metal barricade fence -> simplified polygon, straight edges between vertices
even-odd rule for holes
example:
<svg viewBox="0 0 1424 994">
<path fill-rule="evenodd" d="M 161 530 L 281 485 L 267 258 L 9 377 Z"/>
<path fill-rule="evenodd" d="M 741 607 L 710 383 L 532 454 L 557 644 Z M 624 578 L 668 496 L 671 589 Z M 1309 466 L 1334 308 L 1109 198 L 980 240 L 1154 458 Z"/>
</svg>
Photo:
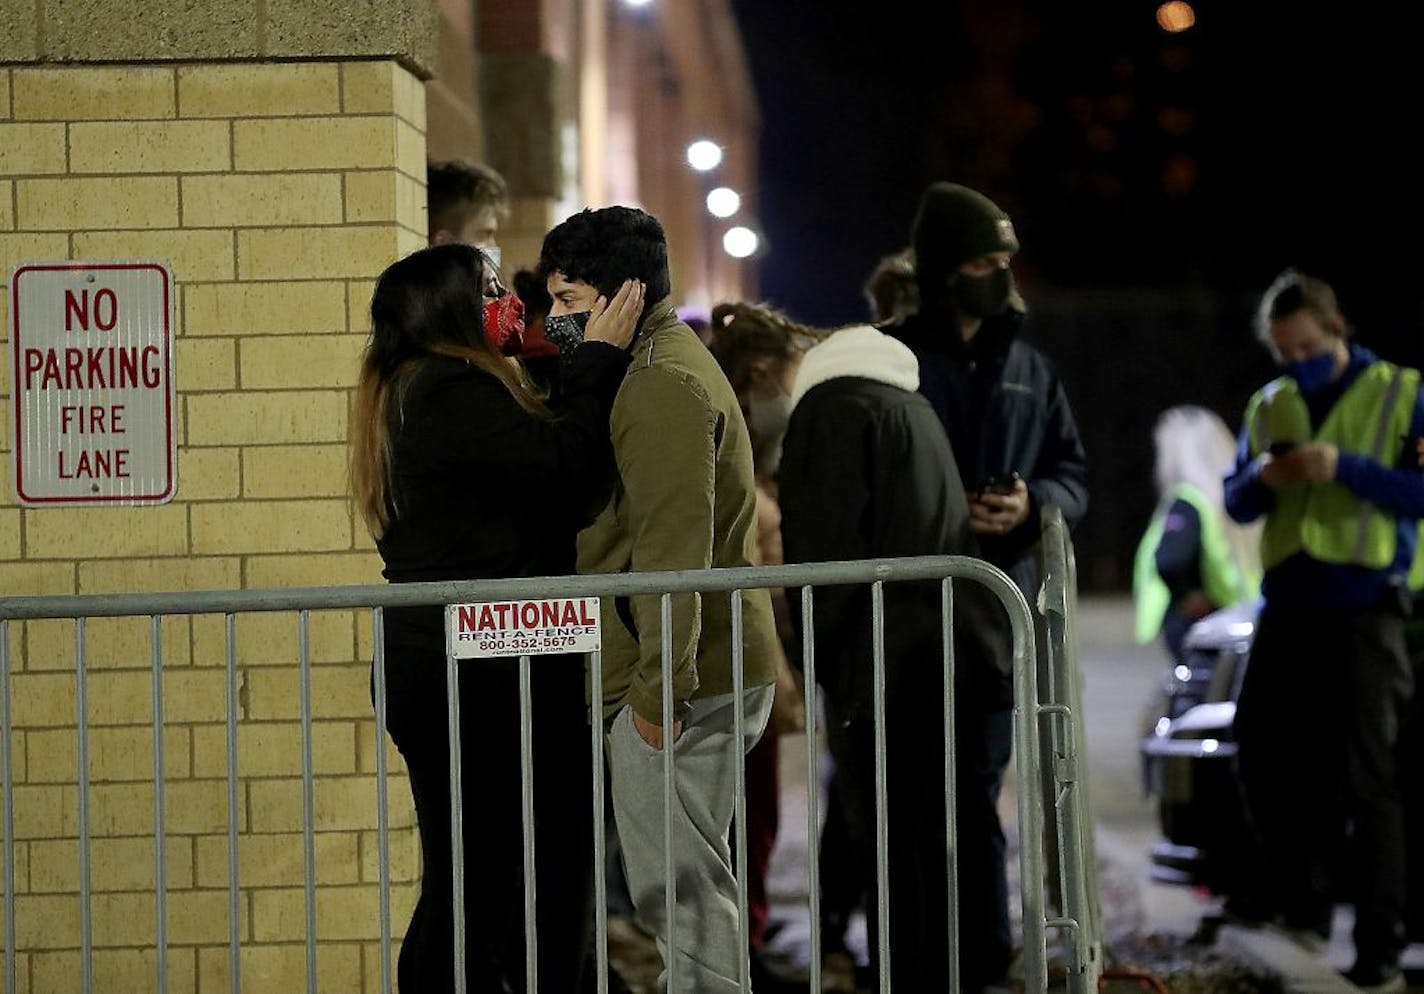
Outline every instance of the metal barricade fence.
<svg viewBox="0 0 1424 994">
<path fill-rule="evenodd" d="M 1040 710 L 1053 715 L 1052 752 L 1054 761 L 1055 811 L 1058 827 L 1058 855 L 1069 994 L 1096 992 L 1102 969 L 1103 935 L 1098 893 L 1096 843 L 1086 752 L 1076 621 L 1077 591 L 1076 563 L 1068 529 L 1060 509 L 1050 506 L 1042 510 L 1044 579 L 1039 606 L 1047 624 L 1048 688 L 1042 688 Z"/>
<path fill-rule="evenodd" d="M 380 991 L 392 991 L 392 948 L 384 618 L 385 608 L 534 599 L 647 595 L 661 596 L 664 728 L 673 725 L 671 599 L 674 594 L 728 593 L 731 597 L 734 695 L 744 691 L 741 591 L 778 587 L 799 591 L 806 633 L 812 632 L 812 588 L 833 585 L 870 585 L 873 609 L 876 849 L 880 990 L 889 994 L 890 967 L 885 707 L 884 584 L 937 580 L 942 588 L 946 806 L 950 905 L 947 944 L 952 989 L 957 989 L 957 946 L 954 718 L 954 579 L 981 583 L 1003 604 L 1011 624 L 1015 705 L 1013 717 L 1022 888 L 1024 984 L 1030 994 L 1047 989 L 1046 929 L 1061 929 L 1075 939 L 1075 964 L 1090 967 L 1095 960 L 1085 949 L 1091 921 L 1082 847 L 1092 836 L 1083 826 L 1082 778 L 1069 723 L 1063 722 L 1064 761 L 1055 772 L 1068 802 L 1059 806 L 1059 818 L 1080 823 L 1063 834 L 1065 892 L 1075 895 L 1067 917 L 1047 920 L 1044 912 L 1042 835 L 1044 814 L 1038 799 L 1038 714 L 1047 710 L 1077 721 L 1076 700 L 1039 705 L 1032 616 L 1023 595 L 1006 575 L 983 561 L 957 557 L 924 558 L 679 572 L 326 588 L 0 598 L 0 775 L 3 779 L 4 992 L 17 994 L 16 900 L 11 645 L 10 621 L 65 618 L 74 621 L 81 991 L 92 993 L 94 939 L 91 891 L 85 628 L 91 618 L 149 618 L 151 643 L 156 945 L 155 991 L 168 990 L 168 885 L 165 874 L 164 664 L 161 627 L 169 616 L 222 615 L 224 624 L 230 991 L 242 990 L 240 917 L 237 616 L 251 613 L 297 612 L 299 630 L 302 828 L 304 860 L 306 990 L 315 994 L 318 985 L 310 620 L 312 611 L 370 609 L 373 639 L 380 916 Z M 523 859 L 528 990 L 537 990 L 533 869 L 530 656 L 519 657 Z M 456 988 L 465 992 L 459 694 L 449 693 Z M 603 725 L 595 719 L 592 725 L 597 981 L 600 994 L 607 990 Z M 1071 668 L 1072 612 L 1071 553 L 1049 519 L 1048 613 L 1056 638 L 1055 664 Z M 820 991 L 817 764 L 818 746 L 814 721 L 808 721 L 807 761 L 812 990 Z M 739 756 L 736 769 L 736 844 L 742 989 L 748 990 L 745 773 Z M 673 737 L 666 736 L 663 751 L 664 850 L 672 859 Z M 816 666 L 814 637 L 802 644 L 808 716 L 815 714 Z M 594 708 L 602 698 L 601 659 L 591 654 Z M 676 879 L 668 872 L 665 896 L 671 932 Z M 677 990 L 676 956 L 668 956 L 668 990 Z M 743 741 L 742 710 L 735 707 L 735 742 Z M 455 687 L 456 663 L 451 655 L 447 669 L 448 686 Z"/>
</svg>

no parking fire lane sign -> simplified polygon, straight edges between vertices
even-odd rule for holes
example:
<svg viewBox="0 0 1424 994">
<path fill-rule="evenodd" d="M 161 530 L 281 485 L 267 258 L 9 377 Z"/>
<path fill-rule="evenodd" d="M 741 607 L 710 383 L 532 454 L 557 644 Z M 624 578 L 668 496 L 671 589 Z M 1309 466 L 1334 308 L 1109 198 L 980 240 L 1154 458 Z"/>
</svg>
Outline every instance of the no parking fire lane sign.
<svg viewBox="0 0 1424 994">
<path fill-rule="evenodd" d="M 162 504 L 172 499 L 176 490 L 176 455 L 174 358 L 174 291 L 171 270 L 159 263 L 131 262 L 103 264 L 65 263 L 22 265 L 15 270 L 10 284 L 14 486 L 19 503 L 30 507 L 117 504 Z"/>
</svg>

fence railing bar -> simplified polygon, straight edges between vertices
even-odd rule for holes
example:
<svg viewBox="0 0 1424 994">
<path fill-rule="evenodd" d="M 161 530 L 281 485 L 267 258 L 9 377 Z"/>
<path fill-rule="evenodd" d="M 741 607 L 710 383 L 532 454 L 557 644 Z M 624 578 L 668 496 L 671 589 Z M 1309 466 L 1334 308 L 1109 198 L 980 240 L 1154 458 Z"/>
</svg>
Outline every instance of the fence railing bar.
<svg viewBox="0 0 1424 994">
<path fill-rule="evenodd" d="M 746 777 L 744 762 L 745 717 L 743 707 L 743 696 L 745 691 L 743 598 L 740 589 L 730 593 L 731 617 L 733 703 L 733 730 L 732 757 L 734 773 L 736 878 L 739 948 L 739 987 L 742 992 L 751 992 L 749 952 L 750 948 L 748 876 L 751 871 L 748 860 Z"/>
<path fill-rule="evenodd" d="M 1048 707 L 1059 719 L 1051 723 L 1055 767 L 1051 774 L 1059 788 L 1055 809 L 1059 832 L 1059 858 L 1064 917 L 1076 923 L 1065 939 L 1071 968 L 1067 977 L 1070 994 L 1089 994 L 1097 989 L 1101 965 L 1100 923 L 1097 909 L 1095 837 L 1083 746 L 1084 724 L 1076 645 L 1075 609 L 1076 577 L 1071 544 L 1061 510 L 1050 506 L 1043 511 L 1043 539 L 1045 574 L 1043 604 L 1048 633 L 1047 660 L 1050 683 Z"/>
<path fill-rule="evenodd" d="M 935 556 L 862 561 L 713 569 L 532 578 L 362 585 L 356 586 L 116 594 L 55 595 L 0 598 L 0 620 L 88 617 L 253 613 L 425 606 L 472 602 L 527 599 L 535 589 L 540 597 L 563 598 L 727 592 L 778 587 L 862 585 L 878 581 L 942 580 L 946 576 L 976 580 L 1002 592 L 1001 572 L 982 560 L 956 556 Z"/>
<path fill-rule="evenodd" d="M 605 742 L 604 733 L 602 656 L 600 650 L 590 654 L 591 693 L 590 710 L 593 764 L 592 777 L 593 793 L 595 931 L 595 957 L 597 994 L 608 994 L 608 976 L 607 847 L 605 797 Z"/>
<path fill-rule="evenodd" d="M 1002 573 L 982 581 L 1006 607 L 1011 626 L 1014 685 L 1014 751 L 1018 788 L 1017 799 L 1020 847 L 1024 985 L 1028 994 L 1042 994 L 1047 988 L 1047 960 L 1045 940 L 1044 895 L 1043 813 L 1037 787 L 1041 770 L 1038 727 L 1038 695 L 1033 618 L 1022 592 Z"/>
<path fill-rule="evenodd" d="M 533 994 L 538 991 L 536 895 L 536 863 L 533 776 L 531 659 L 526 653 L 519 658 L 521 790 L 521 818 L 523 838 L 524 922 L 526 954 L 526 991 Z"/>
<path fill-rule="evenodd" d="M 381 935 L 380 964 L 381 994 L 392 994 L 393 965 L 391 961 L 392 928 L 389 828 L 389 798 L 386 744 L 387 728 L 387 690 L 385 666 L 384 627 L 384 610 L 378 607 L 373 610 L 373 692 L 376 721 L 375 738 L 378 819 L 377 834 L 379 889 L 379 911 Z"/>
<path fill-rule="evenodd" d="M 15 918 L 16 906 L 16 891 L 14 815 L 13 725 L 10 699 L 11 693 L 11 678 L 10 627 L 8 621 L 0 620 L 0 738 L 4 747 L 0 751 L 0 804 L 3 808 L 4 939 L 5 994 L 18 994 L 17 950 Z"/>
<path fill-rule="evenodd" d="M 878 581 L 872 585 L 873 705 L 876 824 L 875 830 L 877 934 L 876 938 L 880 988 L 881 994 L 891 994 L 890 908 L 889 877 L 889 833 L 888 768 L 886 715 L 886 678 L 884 597 L 883 584 Z"/>
<path fill-rule="evenodd" d="M 1092 778 L 1088 763 L 1084 760 L 1079 778 L 1079 789 L 1083 810 L 1089 814 L 1083 821 L 1083 833 L 1080 842 L 1087 857 L 1084 866 L 1087 905 L 1085 911 L 1088 923 L 1087 932 L 1092 973 L 1090 979 L 1094 990 L 1101 975 L 1104 929 L 1100 906 L 1096 836 L 1096 824 L 1092 816 L 1093 807 Z M 1061 509 L 1050 507 L 1047 512 L 1052 526 L 1061 537 L 1066 561 L 1064 601 L 1066 663 L 1072 676 L 1072 694 L 1070 702 L 1077 719 L 1076 727 L 1080 748 L 1086 750 L 1085 715 L 1082 697 L 1082 685 L 1077 624 L 1077 594 L 1078 588 L 1076 556 Z"/>
<path fill-rule="evenodd" d="M 166 786 L 165 763 L 162 631 L 163 616 L 155 615 L 150 618 L 153 746 L 156 935 L 155 940 L 157 994 L 167 994 L 168 984 L 167 869 L 166 864 Z"/>
<path fill-rule="evenodd" d="M 820 771 L 817 724 L 817 690 L 815 656 L 813 587 L 809 585 L 801 587 L 802 663 L 805 705 L 807 744 L 807 826 L 810 933 L 810 991 L 814 994 L 822 994 L 822 957 L 819 859 L 820 855 L 820 814 L 819 809 Z"/>
<path fill-rule="evenodd" d="M 241 937 L 239 845 L 239 824 L 240 820 L 238 770 L 238 734 L 237 730 L 239 698 L 236 646 L 236 615 L 228 612 L 225 616 L 226 741 L 226 756 L 228 816 L 229 964 L 230 974 L 229 983 L 231 994 L 239 994 L 241 987 Z"/>
<path fill-rule="evenodd" d="M 660 600 L 661 644 L 661 720 L 662 724 L 664 862 L 665 873 L 664 888 L 666 946 L 666 990 L 677 991 L 678 948 L 676 942 L 676 900 L 677 886 L 674 851 L 675 758 L 673 688 L 673 622 L 671 593 L 664 593 Z"/>
<path fill-rule="evenodd" d="M 946 577 L 941 586 L 941 599 L 943 650 L 943 685 L 945 806 L 947 852 L 948 914 L 948 969 L 949 991 L 960 990 L 959 965 L 959 892 L 957 814 L 956 808 L 957 788 L 957 768 L 955 745 L 958 741 L 954 690 L 956 663 L 953 629 L 955 603 L 952 579 Z"/>
<path fill-rule="evenodd" d="M 314 773 L 313 766 L 312 687 L 310 639 L 310 611 L 299 611 L 299 664 L 301 744 L 303 759 L 302 792 L 303 814 L 303 846 L 304 864 L 307 994 L 317 994 L 318 984 Z"/>
<path fill-rule="evenodd" d="M 451 813 L 453 959 L 455 994 L 469 994 L 466 967 L 467 952 L 465 906 L 465 857 L 463 833 L 463 806 L 460 677 L 457 660 L 447 645 L 447 704 Z"/>
<path fill-rule="evenodd" d="M 75 618 L 75 632 L 77 739 L 79 862 L 79 899 L 81 958 L 80 964 L 82 990 L 86 993 L 93 990 L 93 942 L 89 755 L 89 725 L 87 703 L 86 617 Z"/>
</svg>

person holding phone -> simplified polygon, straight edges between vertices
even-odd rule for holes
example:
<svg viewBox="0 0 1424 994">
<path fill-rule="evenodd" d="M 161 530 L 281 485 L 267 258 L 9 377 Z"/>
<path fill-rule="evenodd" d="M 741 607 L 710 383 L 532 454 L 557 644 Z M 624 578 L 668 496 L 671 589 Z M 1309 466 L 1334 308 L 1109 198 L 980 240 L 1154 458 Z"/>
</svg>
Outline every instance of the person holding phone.
<svg viewBox="0 0 1424 994">
<path fill-rule="evenodd" d="M 1019 244 L 1010 216 L 983 194 L 960 185 L 939 181 L 923 192 L 911 232 L 920 302 L 918 314 L 882 327 L 911 347 L 919 363 L 921 390 L 944 426 L 967 494 L 970 521 L 984 558 L 1009 573 L 1031 603 L 1036 599 L 1040 573 L 1034 553 L 1040 538 L 1039 509 L 1050 504 L 1060 507 L 1070 528 L 1083 518 L 1088 504 L 1085 455 L 1064 387 L 1051 361 L 1019 337 L 1027 309 L 1010 269 Z M 1006 676 L 996 704 L 959 729 L 962 752 L 977 741 L 977 759 L 962 769 L 962 794 L 984 810 L 984 829 L 996 842 L 995 858 L 979 861 L 962 880 L 961 906 L 986 910 L 962 920 L 965 990 L 1001 984 L 1011 956 L 1003 836 L 995 808 L 1010 754 L 1012 689 Z M 1057 850 L 1049 838 L 1046 852 Z"/>
<path fill-rule="evenodd" d="M 1235 469 L 1225 482 L 1225 510 L 1240 524 L 1262 519 L 1263 604 L 1237 706 L 1235 728 L 1243 796 L 1259 845 L 1258 873 L 1227 906 L 1227 915 L 1276 922 L 1320 946 L 1330 935 L 1335 890 L 1330 859 L 1349 821 L 1353 848 L 1348 889 L 1355 901 L 1355 963 L 1345 976 L 1365 991 L 1403 991 L 1405 841 L 1396 767 L 1397 739 L 1413 688 L 1404 635 L 1408 577 L 1418 544 L 1418 519 L 1424 515 L 1424 482 L 1414 441 L 1424 435 L 1424 399 L 1419 371 L 1388 363 L 1352 342 L 1332 287 L 1318 279 L 1288 270 L 1263 294 L 1256 329 L 1283 373 L 1252 396 L 1246 412 Z"/>
</svg>

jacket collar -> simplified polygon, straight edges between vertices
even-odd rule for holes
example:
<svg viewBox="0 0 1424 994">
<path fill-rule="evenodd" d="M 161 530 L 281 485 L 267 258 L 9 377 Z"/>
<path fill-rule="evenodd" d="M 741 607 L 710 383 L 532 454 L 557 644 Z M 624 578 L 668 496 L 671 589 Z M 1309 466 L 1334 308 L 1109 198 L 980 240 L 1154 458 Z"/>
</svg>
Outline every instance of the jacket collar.
<svg viewBox="0 0 1424 994">
<path fill-rule="evenodd" d="M 1026 314 L 1011 308 L 1001 316 L 985 319 L 974 339 L 966 344 L 959 330 L 956 319 L 950 316 L 916 314 L 909 317 L 901 324 L 883 327 L 886 332 L 898 338 L 915 350 L 953 357 L 986 357 L 1006 354 L 1022 327 Z"/>
<path fill-rule="evenodd" d="M 634 341 L 630 348 L 634 365 L 645 364 L 651 361 L 655 338 L 659 335 L 683 324 L 677 317 L 671 296 L 667 296 L 645 307 Z"/>
<path fill-rule="evenodd" d="M 870 326 L 854 326 L 836 332 L 808 351 L 802 360 L 792 392 L 793 406 L 816 385 L 838 378 L 853 377 L 876 381 L 910 392 L 917 391 L 919 384 L 919 365 L 914 353 L 904 344 Z"/>
</svg>

